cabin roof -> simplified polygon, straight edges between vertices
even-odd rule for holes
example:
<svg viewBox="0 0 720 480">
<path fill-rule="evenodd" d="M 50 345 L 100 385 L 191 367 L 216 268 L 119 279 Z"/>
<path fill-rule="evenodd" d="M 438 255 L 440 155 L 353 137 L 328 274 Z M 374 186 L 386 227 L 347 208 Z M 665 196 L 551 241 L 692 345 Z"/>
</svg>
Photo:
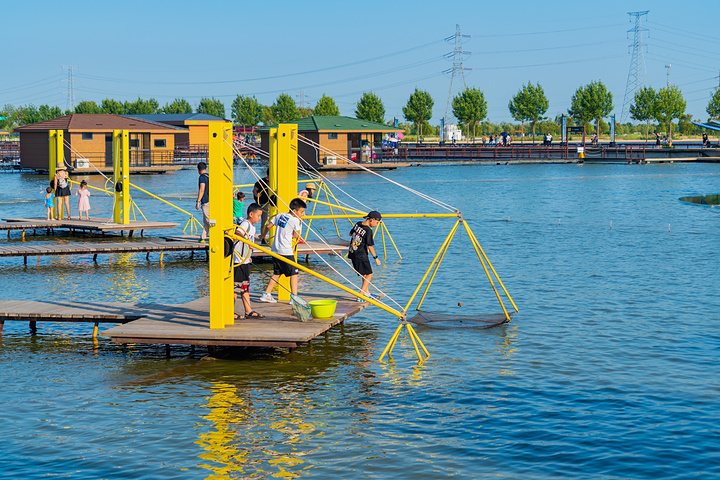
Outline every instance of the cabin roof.
<svg viewBox="0 0 720 480">
<path fill-rule="evenodd" d="M 338 131 L 348 131 L 387 132 L 393 132 L 402 131 L 402 129 L 385 124 L 343 116 L 310 116 L 286 123 L 293 123 L 298 125 L 298 131 L 303 132 Z M 266 131 L 270 128 L 276 128 L 277 124 L 272 126 L 264 127 L 260 131 Z"/>
<path fill-rule="evenodd" d="M 125 116 L 110 114 L 72 114 L 44 121 L 15 128 L 15 130 L 20 132 L 41 131 L 57 130 L 78 131 L 107 131 L 125 129 L 129 130 L 156 131 L 169 130 L 167 131 L 187 130 L 183 128 L 161 123 Z"/>
</svg>

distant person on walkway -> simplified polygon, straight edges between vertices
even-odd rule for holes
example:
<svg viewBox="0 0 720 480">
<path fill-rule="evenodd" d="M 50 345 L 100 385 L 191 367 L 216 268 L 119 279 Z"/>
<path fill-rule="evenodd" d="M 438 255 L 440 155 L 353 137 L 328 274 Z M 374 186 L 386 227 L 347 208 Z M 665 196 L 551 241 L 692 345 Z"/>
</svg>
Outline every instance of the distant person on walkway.
<svg viewBox="0 0 720 480">
<path fill-rule="evenodd" d="M 301 239 L 302 224 L 300 219 L 304 216 L 307 204 L 299 198 L 295 198 L 290 203 L 290 212 L 276 215 L 264 226 L 261 235 L 262 239 L 272 226 L 276 227 L 274 239 L 271 251 L 284 257 L 290 261 L 294 261 L 293 244 L 293 239 Z M 299 270 L 295 267 L 286 262 L 273 257 L 273 274 L 264 293 L 259 300 L 268 303 L 277 303 L 271 293 L 282 274 L 290 278 L 291 293 L 297 296 L 298 278 Z"/>
<path fill-rule="evenodd" d="M 661 146 L 661 139 L 659 133 L 656 132 L 655 135 L 656 142 L 655 143 L 658 148 Z"/>
<path fill-rule="evenodd" d="M 301 190 L 297 195 L 301 198 L 311 198 L 312 200 L 314 192 L 318 189 L 317 188 L 316 184 L 312 182 L 306 184 L 305 189 Z"/>
<path fill-rule="evenodd" d="M 375 299 L 376 297 L 369 293 L 369 286 L 373 275 L 373 271 L 369 259 L 368 254 L 372 255 L 377 266 L 381 266 L 381 262 L 375 252 L 374 248 L 373 229 L 381 222 L 382 218 L 381 214 L 376 211 L 370 211 L 364 220 L 355 224 L 350 231 L 351 240 L 348 255 L 357 274 L 362 277 L 362 282 L 360 293 L 365 296 Z M 358 302 L 365 300 L 358 298 Z"/>
<path fill-rule="evenodd" d="M 76 194 L 79 197 L 78 202 L 79 219 L 82 220 L 83 214 L 84 212 L 87 220 L 89 220 L 89 216 L 90 204 L 89 200 L 90 192 L 87 187 L 87 183 L 85 180 L 81 180 L 80 188 Z"/>
<path fill-rule="evenodd" d="M 69 179 L 66 167 L 61 165 L 57 170 L 54 179 L 54 184 L 55 194 L 57 198 L 57 210 L 56 219 L 62 218 L 63 210 L 63 206 L 64 204 L 67 214 L 67 219 L 70 220 L 70 203 L 69 201 L 71 193 Z"/>
<path fill-rule="evenodd" d="M 238 240 L 234 242 L 233 256 L 234 276 L 234 301 L 236 302 L 239 293 L 244 307 L 244 315 L 240 317 L 235 313 L 235 318 L 265 318 L 264 316 L 254 311 L 250 302 L 249 289 L 249 268 L 252 261 L 252 257 L 253 249 L 241 241 Z M 254 243 L 256 242 L 256 231 L 255 224 L 260 221 L 262 213 L 262 209 L 257 203 L 253 203 L 248 206 L 246 219 L 242 219 L 237 223 L 236 234 Z"/>
<path fill-rule="evenodd" d="M 46 220 L 55 220 L 54 209 L 54 195 L 52 187 L 46 187 L 46 193 L 44 199 L 46 210 Z"/>
<path fill-rule="evenodd" d="M 597 134 L 594 134 L 591 142 L 593 146 L 598 146 L 598 138 Z"/>
<path fill-rule="evenodd" d="M 255 202 L 260 205 L 263 211 L 260 228 L 262 229 L 267 222 L 269 214 L 269 209 L 271 205 L 271 201 L 274 200 L 275 196 L 271 194 L 271 190 L 269 184 L 269 168 L 264 177 L 256 182 L 253 189 L 253 195 Z M 263 235 L 261 242 L 265 243 L 265 238 Z"/>
<path fill-rule="evenodd" d="M 704 147 L 710 147 L 710 144 L 707 133 L 703 132 L 702 137 L 702 142 Z"/>
<path fill-rule="evenodd" d="M 203 162 L 198 162 L 197 167 L 199 176 L 198 181 L 198 194 L 196 204 L 196 209 L 202 211 L 203 219 L 203 228 L 200 241 L 202 244 L 209 240 L 209 230 L 210 226 L 209 219 L 209 177 L 207 173 L 207 165 Z"/>
<path fill-rule="evenodd" d="M 233 199 L 233 224 L 237 226 L 244 217 L 243 212 L 245 193 L 238 191 Z"/>
<path fill-rule="evenodd" d="M 549 145 L 551 145 L 552 141 L 552 134 L 548 132 L 547 137 L 548 146 Z"/>
</svg>

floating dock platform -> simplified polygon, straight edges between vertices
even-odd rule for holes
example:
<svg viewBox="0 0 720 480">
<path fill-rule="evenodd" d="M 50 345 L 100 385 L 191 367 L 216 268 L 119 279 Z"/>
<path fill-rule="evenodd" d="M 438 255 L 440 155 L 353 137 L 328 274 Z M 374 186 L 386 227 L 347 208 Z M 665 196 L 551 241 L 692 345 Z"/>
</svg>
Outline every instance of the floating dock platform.
<svg viewBox="0 0 720 480">
<path fill-rule="evenodd" d="M 24 232 L 30 230 L 50 230 L 61 229 L 73 231 L 80 231 L 93 233 L 96 232 L 104 233 L 109 232 L 128 231 L 132 237 L 132 232 L 139 230 L 170 229 L 174 228 L 179 224 L 168 222 L 142 221 L 133 220 L 126 224 L 120 224 L 109 221 L 107 219 L 75 220 L 71 219 L 59 220 L 48 220 L 40 218 L 7 218 L 3 219 L 6 223 L 0 223 L 0 230 L 8 230 L 8 237 L 11 230 L 22 230 L 24 236 Z"/>
<path fill-rule="evenodd" d="M 286 303 L 261 303 L 258 294 L 251 294 L 252 307 L 266 318 L 238 319 L 223 329 L 209 329 L 209 297 L 205 297 L 183 304 L 130 304 L 91 302 L 78 303 L 50 301 L 0 301 L 0 332 L 5 321 L 29 321 L 33 327 L 37 321 L 66 322 L 115 323 L 123 323 L 99 333 L 117 343 L 125 344 L 188 345 L 260 347 L 275 347 L 294 348 L 315 338 L 368 306 L 367 302 L 357 302 L 354 296 L 347 294 L 318 294 L 300 293 L 301 297 L 307 301 L 319 299 L 337 299 L 337 308 L 332 318 L 324 319 L 311 318 L 308 322 L 300 322 L 292 313 L 292 306 Z M 239 299 L 236 303 L 236 314 L 244 315 L 242 303 Z"/>
</svg>

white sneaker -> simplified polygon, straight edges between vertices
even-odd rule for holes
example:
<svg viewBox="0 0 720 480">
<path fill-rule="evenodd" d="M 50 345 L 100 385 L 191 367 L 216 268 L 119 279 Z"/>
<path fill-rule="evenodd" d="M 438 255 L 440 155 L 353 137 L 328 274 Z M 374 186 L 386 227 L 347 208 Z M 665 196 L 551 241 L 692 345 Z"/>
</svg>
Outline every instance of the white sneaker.
<svg viewBox="0 0 720 480">
<path fill-rule="evenodd" d="M 277 303 L 277 300 L 274 299 L 271 294 L 265 293 L 263 293 L 260 298 L 259 301 L 267 303 Z"/>
</svg>

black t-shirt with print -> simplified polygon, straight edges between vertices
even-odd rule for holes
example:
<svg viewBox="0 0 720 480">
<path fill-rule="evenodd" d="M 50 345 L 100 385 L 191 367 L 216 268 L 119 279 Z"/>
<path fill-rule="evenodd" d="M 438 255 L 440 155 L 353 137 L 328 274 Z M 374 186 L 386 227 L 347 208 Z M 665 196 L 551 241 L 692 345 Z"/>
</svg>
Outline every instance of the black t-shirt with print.
<svg viewBox="0 0 720 480">
<path fill-rule="evenodd" d="M 370 227 L 362 224 L 362 222 L 357 222 L 350 231 L 351 239 L 351 243 L 349 249 L 349 257 L 359 258 L 368 257 L 368 246 L 374 246 L 374 241 L 372 231 Z"/>
</svg>

